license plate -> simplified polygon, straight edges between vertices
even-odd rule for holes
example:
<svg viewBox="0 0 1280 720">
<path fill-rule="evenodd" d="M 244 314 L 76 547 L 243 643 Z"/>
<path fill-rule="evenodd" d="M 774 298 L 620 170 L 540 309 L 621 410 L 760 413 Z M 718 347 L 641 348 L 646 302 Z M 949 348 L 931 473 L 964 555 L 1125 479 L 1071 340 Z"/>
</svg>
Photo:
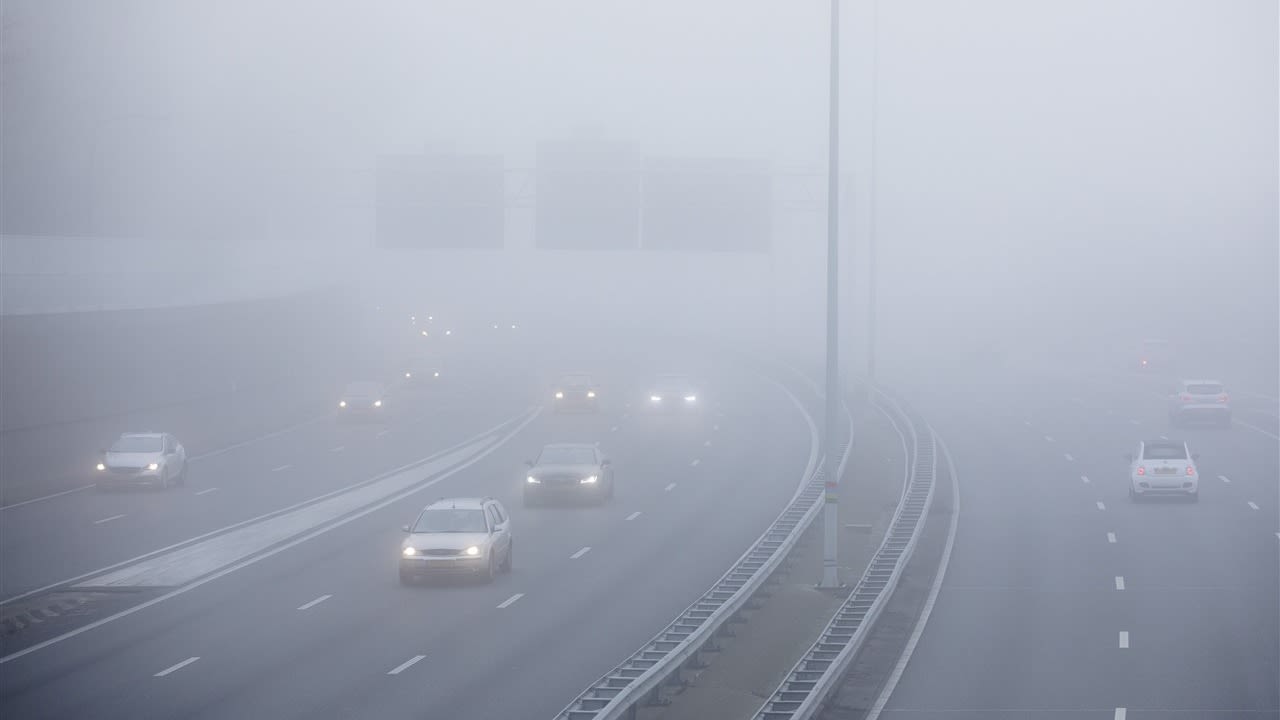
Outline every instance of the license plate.
<svg viewBox="0 0 1280 720">
<path fill-rule="evenodd" d="M 454 565 L 453 561 L 447 560 L 436 560 L 427 560 L 427 566 L 431 568 L 446 568 L 453 567 Z"/>
<path fill-rule="evenodd" d="M 1174 468 L 1158 468 L 1154 470 L 1154 474 L 1159 475 L 1175 475 L 1178 471 Z"/>
</svg>

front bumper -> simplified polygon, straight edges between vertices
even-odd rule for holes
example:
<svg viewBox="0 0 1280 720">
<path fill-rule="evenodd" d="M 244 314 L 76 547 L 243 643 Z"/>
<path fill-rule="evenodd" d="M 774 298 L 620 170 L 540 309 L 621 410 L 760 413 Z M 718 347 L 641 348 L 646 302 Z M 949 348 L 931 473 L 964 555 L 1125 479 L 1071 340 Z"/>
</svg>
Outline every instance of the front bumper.
<svg viewBox="0 0 1280 720">
<path fill-rule="evenodd" d="M 444 557 L 426 556 L 400 557 L 399 562 L 401 575 L 422 578 L 432 576 L 471 576 L 481 574 L 487 570 L 487 559 L 485 555 L 473 556 L 448 556 Z"/>
<path fill-rule="evenodd" d="M 163 468 L 155 470 L 149 470 L 144 468 L 139 470 L 118 468 L 110 468 L 104 471 L 98 471 L 96 481 L 99 486 L 140 486 L 159 485 L 162 481 Z"/>
<path fill-rule="evenodd" d="M 1214 422 L 1220 422 L 1231 418 L 1231 407 L 1218 404 L 1191 404 L 1179 406 L 1173 409 L 1172 414 L 1182 420 L 1200 420 Z"/>
</svg>

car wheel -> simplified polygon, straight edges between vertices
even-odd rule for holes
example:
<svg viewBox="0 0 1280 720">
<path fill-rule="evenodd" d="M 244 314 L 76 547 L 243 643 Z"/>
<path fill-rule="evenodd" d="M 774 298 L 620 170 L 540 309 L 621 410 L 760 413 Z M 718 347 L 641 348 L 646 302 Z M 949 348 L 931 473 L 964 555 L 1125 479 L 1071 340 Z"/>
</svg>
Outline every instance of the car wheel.
<svg viewBox="0 0 1280 720">
<path fill-rule="evenodd" d="M 492 582 L 495 578 L 496 574 L 496 570 L 493 553 L 490 553 L 484 578 L 485 583 Z"/>
<path fill-rule="evenodd" d="M 179 474 L 176 479 L 176 484 L 180 486 L 186 486 L 187 482 L 188 473 L 189 467 L 184 464 L 183 470 Z"/>
<path fill-rule="evenodd" d="M 167 471 L 162 471 L 160 483 L 160 490 L 166 490 L 170 487 L 170 483 L 168 475 Z"/>
<path fill-rule="evenodd" d="M 503 572 L 510 573 L 513 565 L 513 543 L 509 543 L 507 553 L 502 566 Z"/>
</svg>

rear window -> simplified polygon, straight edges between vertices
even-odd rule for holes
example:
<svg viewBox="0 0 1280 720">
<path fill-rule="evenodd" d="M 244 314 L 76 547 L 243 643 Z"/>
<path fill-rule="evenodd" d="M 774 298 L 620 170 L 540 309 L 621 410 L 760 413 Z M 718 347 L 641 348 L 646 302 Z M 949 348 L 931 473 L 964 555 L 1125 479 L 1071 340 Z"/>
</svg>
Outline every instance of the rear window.
<svg viewBox="0 0 1280 720">
<path fill-rule="evenodd" d="M 1200 384 L 1189 384 L 1187 387 L 1187 393 L 1198 395 L 1217 395 L 1223 393 L 1223 385 L 1216 383 L 1202 383 Z"/>
<path fill-rule="evenodd" d="M 1179 444 L 1153 443 L 1145 446 L 1144 453 L 1144 459 L 1169 460 L 1177 460 L 1186 459 L 1187 456 L 1185 447 Z"/>
</svg>

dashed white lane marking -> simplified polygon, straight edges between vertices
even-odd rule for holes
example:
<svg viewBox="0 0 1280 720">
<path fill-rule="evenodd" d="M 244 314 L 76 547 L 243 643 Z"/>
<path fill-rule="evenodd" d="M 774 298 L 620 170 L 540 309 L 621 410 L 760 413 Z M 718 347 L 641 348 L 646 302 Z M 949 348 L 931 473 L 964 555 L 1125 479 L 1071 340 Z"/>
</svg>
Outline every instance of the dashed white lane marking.
<svg viewBox="0 0 1280 720">
<path fill-rule="evenodd" d="M 324 594 L 298 607 L 297 610 L 302 611 L 307 610 L 319 604 L 332 597 L 332 594 Z"/>
<path fill-rule="evenodd" d="M 285 470 L 291 467 L 291 464 L 286 464 L 272 469 L 272 472 L 280 472 Z"/>
<path fill-rule="evenodd" d="M 1248 505 L 1251 509 L 1255 510 L 1259 510 L 1259 506 L 1254 502 L 1252 501 L 1248 501 Z"/>
<path fill-rule="evenodd" d="M 677 485 L 677 483 L 673 482 L 669 484 L 664 488 L 664 492 L 668 492 L 674 489 Z"/>
<path fill-rule="evenodd" d="M 1081 474 L 1080 478 L 1083 483 L 1088 484 L 1090 483 L 1090 479 L 1086 476 Z"/>
<path fill-rule="evenodd" d="M 1223 475 L 1218 475 L 1219 479 L 1224 483 L 1229 483 L 1231 482 L 1229 478 Z"/>
<path fill-rule="evenodd" d="M 98 520 L 92 522 L 94 524 L 98 525 L 102 524 L 126 517 L 126 514 L 119 514 Z"/>
<path fill-rule="evenodd" d="M 1097 501 L 1096 504 L 1098 510 L 1105 510 L 1106 508 L 1104 502 L 1100 501 Z"/>
<path fill-rule="evenodd" d="M 218 489 L 217 487 L 213 487 L 202 490 L 196 492 L 195 495 L 199 496 L 211 493 L 217 491 Z"/>
<path fill-rule="evenodd" d="M 387 675 L 397 675 L 425 658 L 425 655 L 416 655 L 403 663 L 388 671 Z"/>
<path fill-rule="evenodd" d="M 591 549 L 591 547 L 587 546 L 582 548 L 570 556 L 570 560 L 576 560 L 588 553 Z"/>
<path fill-rule="evenodd" d="M 330 451 L 333 452 L 340 452 L 344 450 L 346 446 L 336 446 L 338 447 L 331 448 Z"/>
<path fill-rule="evenodd" d="M 1117 542 L 1117 538 L 1115 532 L 1107 532 L 1107 538 L 1109 543 L 1114 544 Z"/>
<path fill-rule="evenodd" d="M 691 466 L 697 467 L 700 463 L 700 459 L 695 459 L 691 462 Z"/>
<path fill-rule="evenodd" d="M 625 519 L 626 521 L 630 521 L 635 519 L 643 513 L 640 511 L 636 511 L 628 515 Z"/>
<path fill-rule="evenodd" d="M 1158 437 L 1162 440 L 1166 441 L 1169 439 L 1167 435 L 1161 435 Z"/>
<path fill-rule="evenodd" d="M 1125 581 L 1123 576 L 1115 576 L 1115 589 L 1119 591 L 1125 590 Z"/>
<path fill-rule="evenodd" d="M 1120 631 L 1118 641 L 1119 649 L 1128 649 L 1130 646 L 1129 634 L 1128 631 Z"/>
<path fill-rule="evenodd" d="M 1048 442 L 1054 442 L 1054 441 L 1053 437 L 1047 435 L 1043 438 Z"/>
<path fill-rule="evenodd" d="M 522 593 L 516 593 L 501 603 L 496 607 L 499 609 L 503 609 L 508 607 L 516 602 L 525 595 Z"/>
<path fill-rule="evenodd" d="M 1113 720 L 1126 720 L 1127 714 L 1126 708 L 1122 707 L 1116 707 Z"/>
<path fill-rule="evenodd" d="M 1073 456 L 1069 453 L 1064 453 L 1064 458 L 1068 461 L 1072 461 L 1074 460 Z"/>
<path fill-rule="evenodd" d="M 1024 425 L 1031 428 L 1032 424 L 1030 420 L 1025 420 L 1024 418 Z"/>
<path fill-rule="evenodd" d="M 377 437 L 381 437 L 386 435 L 387 434 L 392 431 L 388 428 L 380 431 L 376 434 Z"/>
<path fill-rule="evenodd" d="M 712 441 L 708 440 L 704 442 L 704 447 L 710 447 L 712 443 L 710 442 Z"/>
<path fill-rule="evenodd" d="M 1131 418 L 1130 423 L 1136 426 L 1136 425 L 1140 425 L 1142 423 L 1138 420 L 1136 419 L 1132 419 Z"/>
<path fill-rule="evenodd" d="M 154 677 L 164 677 L 193 663 L 199 660 L 200 656 L 193 656 L 155 674 Z"/>
<path fill-rule="evenodd" d="M 618 430 L 618 426 L 613 426 L 610 428 L 610 432 L 617 432 Z"/>
</svg>

